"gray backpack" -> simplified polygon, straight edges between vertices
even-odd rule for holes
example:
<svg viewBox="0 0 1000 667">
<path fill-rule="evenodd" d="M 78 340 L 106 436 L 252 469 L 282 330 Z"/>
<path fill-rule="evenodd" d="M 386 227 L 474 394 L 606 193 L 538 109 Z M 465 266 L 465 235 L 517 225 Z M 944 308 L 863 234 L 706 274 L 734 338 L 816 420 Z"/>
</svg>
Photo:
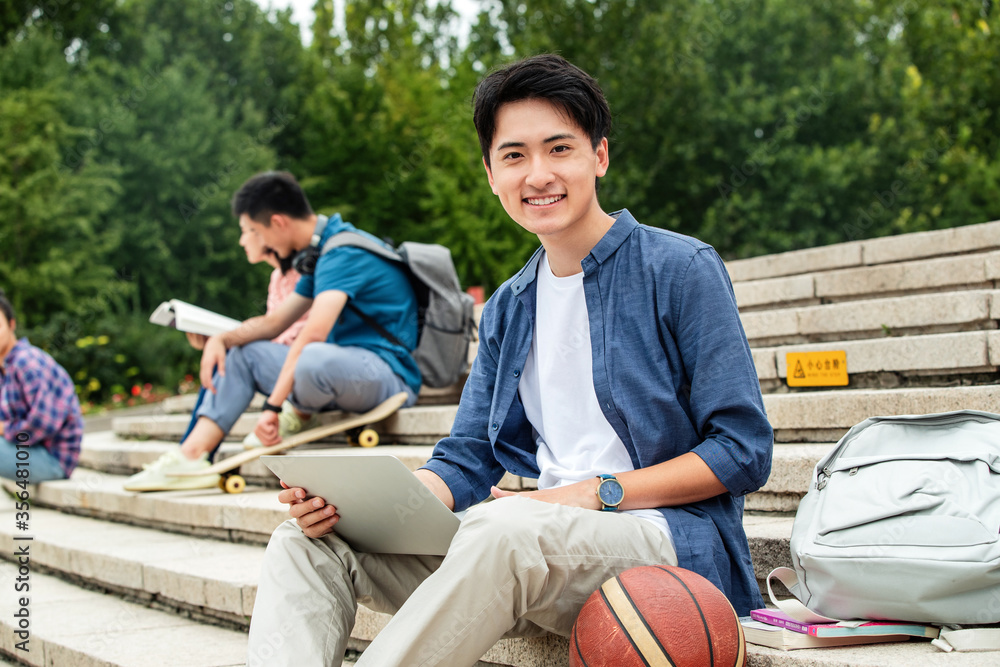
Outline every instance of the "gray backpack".
<svg viewBox="0 0 1000 667">
<path fill-rule="evenodd" d="M 782 567 L 769 575 L 785 583 L 807 610 L 793 600 L 775 602 L 793 617 L 810 613 L 833 619 L 887 619 L 944 624 L 987 624 L 1000 622 L 1000 414 L 967 410 L 929 415 L 873 417 L 853 427 L 815 467 L 813 481 L 796 514 L 790 542 L 794 572 Z"/>
<path fill-rule="evenodd" d="M 405 242 L 395 249 L 367 235 L 346 231 L 335 234 L 323 245 L 322 255 L 335 247 L 346 246 L 358 247 L 403 266 L 418 300 L 418 343 L 413 356 L 422 374 L 423 384 L 436 388 L 449 386 L 457 382 L 468 370 L 468 348 L 476 327 L 473 315 L 474 299 L 461 290 L 449 249 L 441 245 Z M 404 347 L 400 341 L 376 321 L 349 302 L 348 307 L 389 342 Z"/>
</svg>

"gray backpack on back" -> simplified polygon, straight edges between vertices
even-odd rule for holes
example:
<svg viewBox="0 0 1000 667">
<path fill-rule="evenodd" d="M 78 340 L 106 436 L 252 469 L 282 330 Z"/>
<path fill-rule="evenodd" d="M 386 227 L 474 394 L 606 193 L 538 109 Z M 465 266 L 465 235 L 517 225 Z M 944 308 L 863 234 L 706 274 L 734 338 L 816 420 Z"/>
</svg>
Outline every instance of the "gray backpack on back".
<svg viewBox="0 0 1000 667">
<path fill-rule="evenodd" d="M 418 302 L 418 343 L 413 356 L 422 374 L 423 384 L 436 388 L 449 386 L 457 382 L 468 370 L 468 348 L 476 327 L 473 315 L 474 299 L 461 290 L 449 249 L 441 245 L 405 242 L 395 249 L 367 235 L 346 231 L 335 234 L 323 245 L 322 255 L 335 247 L 348 246 L 360 248 L 401 265 L 409 278 Z M 394 344 L 403 346 L 393 335 L 372 318 L 348 302 L 349 307 L 382 336 Z"/>
<path fill-rule="evenodd" d="M 966 410 L 937 414 L 870 418 L 853 427 L 815 467 L 813 481 L 797 512 L 790 541 L 793 573 L 781 567 L 770 575 L 786 583 L 809 611 L 834 619 L 889 619 L 940 624 L 986 624 L 1000 622 L 1000 414 Z"/>
</svg>

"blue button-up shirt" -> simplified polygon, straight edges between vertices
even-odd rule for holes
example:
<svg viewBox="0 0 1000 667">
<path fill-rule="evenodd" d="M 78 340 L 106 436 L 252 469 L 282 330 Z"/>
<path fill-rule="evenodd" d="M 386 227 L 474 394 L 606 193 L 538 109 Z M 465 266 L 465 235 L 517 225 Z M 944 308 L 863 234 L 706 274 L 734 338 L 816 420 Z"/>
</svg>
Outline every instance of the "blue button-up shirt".
<svg viewBox="0 0 1000 667">
<path fill-rule="evenodd" d="M 725 266 L 711 246 L 689 237 L 639 224 L 626 210 L 613 214 L 617 221 L 581 263 L 590 328 L 594 387 L 603 413 L 627 449 L 636 469 L 649 467 L 692 451 L 704 460 L 729 492 L 689 505 L 659 508 L 670 526 L 680 566 L 704 575 L 727 595 L 740 616 L 763 606 L 742 524 L 743 496 L 763 486 L 770 471 L 774 435 L 765 413 L 756 372 Z M 449 485 L 458 511 L 484 499 L 506 470 L 518 476 L 537 477 L 536 444 L 517 391 L 521 373 L 533 336 L 539 249 L 523 269 L 499 288 L 484 308 L 481 320 L 479 350 L 466 384 L 450 437 L 439 441 L 427 466 Z"/>
</svg>

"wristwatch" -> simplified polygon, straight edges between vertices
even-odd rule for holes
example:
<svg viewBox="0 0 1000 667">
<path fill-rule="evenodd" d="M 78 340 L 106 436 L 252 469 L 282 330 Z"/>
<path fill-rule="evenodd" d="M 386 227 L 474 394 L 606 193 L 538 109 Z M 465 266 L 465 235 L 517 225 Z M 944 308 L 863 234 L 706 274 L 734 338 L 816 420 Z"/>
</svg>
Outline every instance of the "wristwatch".
<svg viewBox="0 0 1000 667">
<path fill-rule="evenodd" d="M 604 474 L 596 476 L 601 480 L 596 492 L 600 502 L 602 503 L 601 511 L 616 511 L 624 498 L 624 490 L 622 486 L 615 476 L 611 474 Z"/>
</svg>

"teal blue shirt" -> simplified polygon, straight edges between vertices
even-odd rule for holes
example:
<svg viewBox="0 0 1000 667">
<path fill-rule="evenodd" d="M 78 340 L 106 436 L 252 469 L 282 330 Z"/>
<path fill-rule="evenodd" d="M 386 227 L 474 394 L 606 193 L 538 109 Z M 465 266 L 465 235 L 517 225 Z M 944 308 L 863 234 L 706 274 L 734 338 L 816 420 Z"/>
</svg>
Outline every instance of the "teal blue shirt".
<svg viewBox="0 0 1000 667">
<path fill-rule="evenodd" d="M 320 257 L 314 275 L 303 275 L 297 284 L 295 292 L 312 300 L 322 292 L 333 290 L 344 292 L 355 307 L 376 321 L 403 343 L 403 347 L 395 345 L 364 323 L 360 317 L 348 308 L 344 309 L 328 336 L 327 342 L 345 347 L 350 346 L 365 348 L 379 355 L 414 392 L 420 392 L 421 374 L 411 354 L 417 343 L 417 304 L 413 290 L 402 268 L 394 263 L 359 248 L 349 247 L 335 247 Z M 365 234 L 336 214 L 330 217 L 321 237 L 320 248 L 333 234 L 348 231 Z"/>
</svg>

